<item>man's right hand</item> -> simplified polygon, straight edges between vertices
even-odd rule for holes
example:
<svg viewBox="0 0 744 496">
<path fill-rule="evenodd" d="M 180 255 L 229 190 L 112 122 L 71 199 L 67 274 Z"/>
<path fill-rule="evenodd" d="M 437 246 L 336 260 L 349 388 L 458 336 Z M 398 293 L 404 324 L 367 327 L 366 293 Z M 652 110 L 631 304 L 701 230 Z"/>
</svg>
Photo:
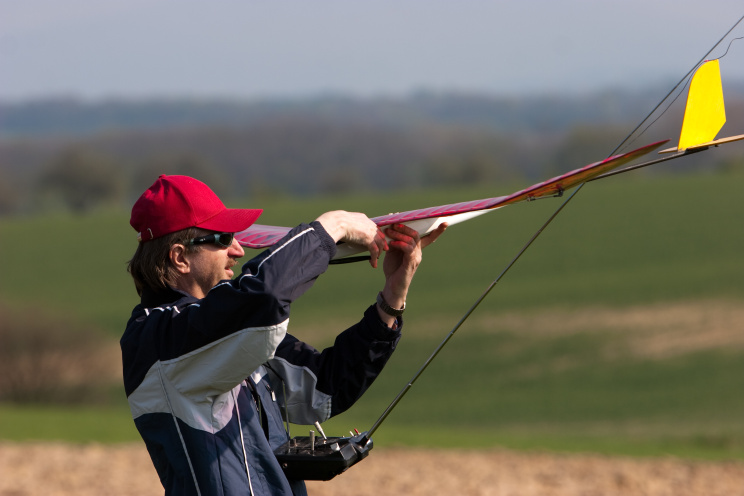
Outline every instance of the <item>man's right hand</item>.
<svg viewBox="0 0 744 496">
<path fill-rule="evenodd" d="M 389 249 L 387 242 L 384 235 L 372 220 L 364 214 L 339 210 L 324 213 L 316 219 L 336 242 L 344 242 L 363 246 L 371 253 L 370 264 L 376 269 L 378 260 L 382 252 Z"/>
</svg>

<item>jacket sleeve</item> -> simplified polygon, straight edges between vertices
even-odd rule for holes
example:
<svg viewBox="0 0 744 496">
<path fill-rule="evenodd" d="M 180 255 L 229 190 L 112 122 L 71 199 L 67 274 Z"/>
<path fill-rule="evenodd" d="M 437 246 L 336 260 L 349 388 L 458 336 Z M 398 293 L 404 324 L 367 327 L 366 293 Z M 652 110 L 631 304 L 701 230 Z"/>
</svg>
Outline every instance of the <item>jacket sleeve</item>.
<svg viewBox="0 0 744 496">
<path fill-rule="evenodd" d="M 285 337 L 291 303 L 310 288 L 319 275 L 325 271 L 335 250 L 335 244 L 319 223 L 299 225 L 276 245 L 245 264 L 239 277 L 219 283 L 202 299 L 184 298 L 181 303 L 149 309 L 141 325 L 145 328 L 139 335 L 152 343 L 141 342 L 138 353 L 147 355 L 135 359 L 143 365 L 134 367 L 137 376 L 131 382 L 138 384 L 156 360 L 160 362 L 162 371 L 182 394 L 204 397 L 223 393 L 236 386 L 264 362 L 274 356 L 277 347 Z"/>
<path fill-rule="evenodd" d="M 311 287 L 319 275 L 327 269 L 329 261 L 335 253 L 335 243 L 318 222 L 303 224 L 293 229 L 280 242 L 244 264 L 241 274 L 233 280 L 225 280 L 213 287 L 188 315 L 189 347 L 196 348 L 222 338 L 237 331 L 248 328 L 258 328 L 282 324 L 289 318 L 290 304 Z M 263 362 L 255 363 L 253 369 Z"/>
<path fill-rule="evenodd" d="M 337 336 L 333 346 L 320 352 L 311 346 L 288 334 L 279 346 L 274 358 L 267 363 L 268 377 L 283 406 L 282 411 L 287 413 L 290 422 L 300 424 L 311 424 L 317 421 L 322 422 L 345 411 L 358 400 L 374 381 L 392 354 L 401 336 L 401 325 L 395 330 L 390 329 L 380 319 L 373 304 L 366 311 L 362 320 Z"/>
</svg>

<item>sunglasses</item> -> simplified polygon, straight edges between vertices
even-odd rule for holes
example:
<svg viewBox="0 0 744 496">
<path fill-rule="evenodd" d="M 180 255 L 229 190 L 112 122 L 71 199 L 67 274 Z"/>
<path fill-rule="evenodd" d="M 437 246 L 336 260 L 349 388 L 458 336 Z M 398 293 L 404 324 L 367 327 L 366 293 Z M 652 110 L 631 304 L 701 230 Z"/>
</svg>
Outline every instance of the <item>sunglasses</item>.
<svg viewBox="0 0 744 496">
<path fill-rule="evenodd" d="M 192 245 L 209 244 L 213 243 L 226 248 L 230 247 L 232 245 L 234 237 L 234 233 L 213 233 L 207 235 L 195 238 L 190 239 L 187 243 L 188 245 Z"/>
</svg>

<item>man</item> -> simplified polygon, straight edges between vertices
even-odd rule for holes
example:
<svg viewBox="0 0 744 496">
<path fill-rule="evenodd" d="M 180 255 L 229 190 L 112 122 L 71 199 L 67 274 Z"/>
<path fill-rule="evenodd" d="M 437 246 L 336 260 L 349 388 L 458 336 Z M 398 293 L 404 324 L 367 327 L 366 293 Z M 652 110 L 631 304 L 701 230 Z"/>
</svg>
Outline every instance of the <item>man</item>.
<svg viewBox="0 0 744 496">
<path fill-rule="evenodd" d="M 227 208 L 205 184 L 185 176 L 161 176 L 134 204 L 130 223 L 138 233 L 139 245 L 128 267 L 142 302 L 135 307 L 121 341 L 125 389 L 136 426 L 142 436 L 167 495 L 269 495 L 306 494 L 304 481 L 287 480 L 272 452 L 289 438 L 281 418 L 285 412 L 291 422 L 302 424 L 321 422 L 348 409 L 368 388 L 394 350 L 400 336 L 407 291 L 421 259 L 421 249 L 443 233 L 444 226 L 423 240 L 411 229 L 401 225 L 386 229 L 390 243 L 371 220 L 362 214 L 341 211 L 327 212 L 311 223 L 298 226 L 274 246 L 247 262 L 234 280 L 233 268 L 244 252 L 232 235 L 249 227 L 263 211 Z M 320 352 L 286 333 L 291 303 L 305 292 L 326 269 L 338 242 L 361 244 L 370 251 L 372 268 L 384 250 L 385 286 L 359 322 L 337 336 L 334 346 Z"/>
</svg>

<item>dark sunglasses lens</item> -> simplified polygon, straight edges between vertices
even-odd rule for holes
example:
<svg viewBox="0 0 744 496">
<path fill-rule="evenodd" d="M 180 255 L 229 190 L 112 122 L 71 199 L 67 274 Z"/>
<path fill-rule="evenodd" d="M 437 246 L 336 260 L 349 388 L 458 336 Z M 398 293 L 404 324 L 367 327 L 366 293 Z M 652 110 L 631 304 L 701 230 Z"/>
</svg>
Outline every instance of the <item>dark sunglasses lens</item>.
<svg viewBox="0 0 744 496">
<path fill-rule="evenodd" d="M 233 240 L 234 236 L 233 233 L 221 233 L 217 235 L 215 235 L 216 242 L 221 245 L 225 247 L 228 247 L 232 245 Z"/>
</svg>

